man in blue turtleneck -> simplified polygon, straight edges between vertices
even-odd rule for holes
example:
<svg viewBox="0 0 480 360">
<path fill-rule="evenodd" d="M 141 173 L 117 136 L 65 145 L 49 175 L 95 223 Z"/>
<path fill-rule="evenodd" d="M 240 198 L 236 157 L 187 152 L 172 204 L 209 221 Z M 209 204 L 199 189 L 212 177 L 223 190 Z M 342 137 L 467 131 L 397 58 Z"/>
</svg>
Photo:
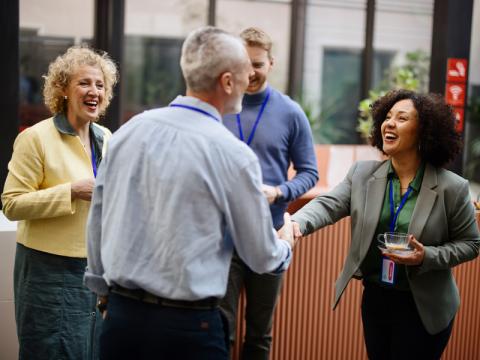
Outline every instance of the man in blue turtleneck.
<svg viewBox="0 0 480 360">
<path fill-rule="evenodd" d="M 224 124 L 232 133 L 251 147 L 259 159 L 263 177 L 263 191 L 269 202 L 274 226 L 278 230 L 283 224 L 283 214 L 289 202 L 299 197 L 315 185 L 318 179 L 317 166 L 311 132 L 307 118 L 299 105 L 287 96 L 269 86 L 267 78 L 273 64 L 273 58 L 271 54 L 272 42 L 269 36 L 263 31 L 257 28 L 248 28 L 240 34 L 245 43 L 254 71 L 249 80 L 249 85 L 242 103 L 242 112 L 237 115 L 228 115 L 224 117 Z M 247 300 L 246 327 L 246 334 L 243 346 L 242 358 L 251 360 L 268 359 L 272 337 L 271 333 L 273 313 L 281 287 L 283 274 L 257 274 L 252 271 L 234 254 L 230 270 L 226 296 L 222 302 L 221 307 L 229 322 L 231 342 L 235 339 L 236 318 L 238 299 L 242 288 L 245 287 Z M 291 161 L 296 171 L 295 177 L 288 181 L 287 172 Z"/>
</svg>

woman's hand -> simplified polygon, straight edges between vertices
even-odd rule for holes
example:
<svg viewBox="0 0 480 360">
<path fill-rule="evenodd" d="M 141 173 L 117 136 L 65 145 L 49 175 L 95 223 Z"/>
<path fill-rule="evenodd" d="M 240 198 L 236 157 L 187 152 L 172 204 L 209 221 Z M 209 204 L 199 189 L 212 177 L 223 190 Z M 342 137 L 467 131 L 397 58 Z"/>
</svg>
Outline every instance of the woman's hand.
<svg viewBox="0 0 480 360">
<path fill-rule="evenodd" d="M 295 242 L 299 240 L 303 237 L 303 235 L 300 229 L 300 225 L 297 223 L 293 221 L 292 220 L 293 231 Z"/>
<path fill-rule="evenodd" d="M 386 256 L 398 264 L 408 265 L 412 266 L 417 265 L 421 265 L 424 259 L 425 253 L 423 244 L 417 241 L 413 235 L 409 235 L 409 244 L 414 248 L 413 252 L 407 255 L 400 255 L 388 253 L 382 253 Z"/>
<path fill-rule="evenodd" d="M 289 242 L 292 248 L 295 246 L 297 241 L 303 237 L 302 233 L 301 233 L 299 224 L 291 220 L 290 214 L 286 212 L 284 214 L 284 225 L 277 231 L 278 237 Z"/>
<path fill-rule="evenodd" d="M 279 238 L 288 242 L 289 243 L 291 248 L 293 249 L 295 242 L 294 231 L 291 219 L 289 213 L 285 212 L 284 215 L 284 224 L 277 232 Z"/>
<path fill-rule="evenodd" d="M 91 199 L 95 181 L 93 178 L 87 178 L 89 179 L 84 179 L 76 181 L 71 183 L 71 196 L 72 200 L 76 199 L 80 199 L 88 201 L 92 200 Z"/>
</svg>

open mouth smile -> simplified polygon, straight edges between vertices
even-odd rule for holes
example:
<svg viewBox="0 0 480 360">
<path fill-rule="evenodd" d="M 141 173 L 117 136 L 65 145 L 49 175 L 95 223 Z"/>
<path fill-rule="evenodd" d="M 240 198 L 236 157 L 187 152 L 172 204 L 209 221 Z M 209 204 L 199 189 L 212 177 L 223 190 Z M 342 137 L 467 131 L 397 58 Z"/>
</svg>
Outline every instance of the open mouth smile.
<svg viewBox="0 0 480 360">
<path fill-rule="evenodd" d="M 84 101 L 84 104 L 91 110 L 96 110 L 98 106 L 98 101 L 94 100 L 86 100 L 88 101 Z"/>
<path fill-rule="evenodd" d="M 391 132 L 385 132 L 384 137 L 384 141 L 388 142 L 392 142 L 398 139 L 398 135 L 395 134 Z"/>
</svg>

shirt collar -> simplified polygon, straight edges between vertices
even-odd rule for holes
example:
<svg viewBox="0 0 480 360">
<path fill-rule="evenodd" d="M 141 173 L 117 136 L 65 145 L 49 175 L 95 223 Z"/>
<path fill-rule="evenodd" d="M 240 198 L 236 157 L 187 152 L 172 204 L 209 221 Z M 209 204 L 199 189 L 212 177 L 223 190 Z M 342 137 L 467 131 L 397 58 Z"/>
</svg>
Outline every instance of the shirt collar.
<svg viewBox="0 0 480 360">
<path fill-rule="evenodd" d="M 66 117 L 64 113 L 59 113 L 54 116 L 53 122 L 54 121 L 55 126 L 58 131 L 64 134 L 75 136 L 77 135 L 74 129 Z"/>
<path fill-rule="evenodd" d="M 420 189 L 422 183 L 423 177 L 425 170 L 425 162 L 422 161 L 422 162 L 418 169 L 414 178 L 410 183 L 409 186 L 413 188 L 417 193 Z M 397 174 L 396 174 L 391 162 L 391 158 L 388 162 L 388 166 L 387 177 L 390 179 L 394 178 L 392 177 L 398 178 Z"/>
<path fill-rule="evenodd" d="M 271 85 L 267 85 L 267 86 L 263 91 L 253 94 L 245 94 L 243 98 L 243 104 L 248 105 L 262 104 L 266 97 L 269 91 L 271 91 L 270 86 Z"/>
<path fill-rule="evenodd" d="M 97 165 L 99 165 L 102 158 L 102 153 L 104 138 L 104 133 L 102 129 L 98 126 L 91 122 L 90 122 L 89 126 L 89 130 L 95 149 L 95 156 Z M 64 113 L 59 113 L 54 116 L 53 121 L 56 128 L 60 133 L 72 136 L 77 136 L 77 134 Z"/>
<path fill-rule="evenodd" d="M 207 112 L 219 120 L 219 122 L 222 122 L 222 117 L 218 111 L 214 106 L 195 97 L 188 96 L 184 96 L 178 95 L 170 104 L 170 105 L 174 104 L 185 105 L 198 108 L 202 110 Z"/>
<path fill-rule="evenodd" d="M 65 113 L 59 113 L 54 116 L 53 122 L 56 128 L 61 133 L 73 136 L 77 136 L 76 132 L 66 117 Z M 96 142 L 103 142 L 104 133 L 99 127 L 90 122 L 89 129 L 90 133 L 94 135 Z"/>
</svg>

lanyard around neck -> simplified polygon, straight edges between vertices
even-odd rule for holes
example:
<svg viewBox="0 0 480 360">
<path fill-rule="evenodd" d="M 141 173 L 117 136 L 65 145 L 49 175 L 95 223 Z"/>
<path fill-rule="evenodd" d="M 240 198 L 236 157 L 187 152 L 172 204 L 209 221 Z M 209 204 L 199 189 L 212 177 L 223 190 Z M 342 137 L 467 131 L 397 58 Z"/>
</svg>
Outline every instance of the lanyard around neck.
<svg viewBox="0 0 480 360">
<path fill-rule="evenodd" d="M 220 122 L 220 121 L 217 117 L 206 111 L 197 107 L 187 105 L 179 104 L 170 104 L 170 107 L 176 107 L 183 108 L 200 113 L 209 117 L 218 122 Z"/>
<path fill-rule="evenodd" d="M 256 119 L 250 134 L 247 141 L 246 140 L 247 145 L 250 145 L 254 137 L 256 130 L 264 111 L 266 105 L 269 99 L 270 95 L 270 87 L 267 91 L 267 92 L 266 96 L 257 115 Z M 240 140 L 244 141 L 245 142 L 241 121 L 240 114 L 237 114 L 236 117 Z"/>
<path fill-rule="evenodd" d="M 91 149 L 91 155 L 92 167 L 94 175 L 95 179 L 97 175 L 97 167 L 95 153 L 95 149 L 94 142 L 92 136 L 90 137 Z"/>
<path fill-rule="evenodd" d="M 398 216 L 400 212 L 404 206 L 408 198 L 408 197 L 412 191 L 413 190 L 411 186 L 409 186 L 407 191 L 403 196 L 401 199 L 400 205 L 398 207 L 395 212 L 394 206 L 393 189 L 393 180 L 390 180 L 389 185 L 389 189 L 390 211 L 390 231 L 393 232 L 395 231 L 395 226 Z"/>
</svg>

